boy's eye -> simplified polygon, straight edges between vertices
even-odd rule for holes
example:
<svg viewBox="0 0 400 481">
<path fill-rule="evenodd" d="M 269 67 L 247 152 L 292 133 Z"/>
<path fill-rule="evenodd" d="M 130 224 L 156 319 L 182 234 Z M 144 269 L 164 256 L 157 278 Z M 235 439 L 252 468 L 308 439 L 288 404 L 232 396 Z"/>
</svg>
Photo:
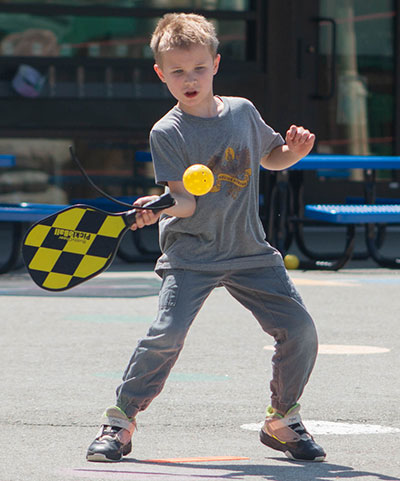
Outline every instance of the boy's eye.
<svg viewBox="0 0 400 481">
<path fill-rule="evenodd" d="M 180 70 L 174 70 L 172 73 L 172 74 L 177 75 L 182 73 L 184 71 Z"/>
<path fill-rule="evenodd" d="M 196 69 L 196 71 L 200 71 L 204 69 L 206 67 L 202 66 L 198 66 L 200 67 L 196 67 L 195 71 Z"/>
</svg>

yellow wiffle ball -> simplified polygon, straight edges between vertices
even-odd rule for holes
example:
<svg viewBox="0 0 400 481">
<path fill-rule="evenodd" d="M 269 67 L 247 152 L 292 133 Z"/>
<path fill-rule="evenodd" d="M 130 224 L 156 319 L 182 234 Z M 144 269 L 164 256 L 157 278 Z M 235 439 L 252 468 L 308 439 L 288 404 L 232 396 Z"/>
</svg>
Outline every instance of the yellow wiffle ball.
<svg viewBox="0 0 400 481">
<path fill-rule="evenodd" d="M 294 270 L 298 268 L 300 264 L 299 258 L 295 255 L 287 254 L 284 258 L 284 263 L 286 268 L 290 270 Z"/>
<path fill-rule="evenodd" d="M 214 176 L 211 170 L 206 166 L 202 164 L 194 164 L 186 169 L 183 175 L 183 183 L 186 190 L 193 195 L 200 196 L 207 194 L 212 188 L 214 184 Z"/>
</svg>

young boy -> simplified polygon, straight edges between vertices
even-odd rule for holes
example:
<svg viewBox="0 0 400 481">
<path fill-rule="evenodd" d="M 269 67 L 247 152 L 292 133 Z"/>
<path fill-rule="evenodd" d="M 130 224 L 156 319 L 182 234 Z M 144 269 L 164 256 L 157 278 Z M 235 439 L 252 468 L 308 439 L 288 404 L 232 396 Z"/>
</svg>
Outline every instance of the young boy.
<svg viewBox="0 0 400 481">
<path fill-rule="evenodd" d="M 262 443 L 297 460 L 322 461 L 325 457 L 324 451 L 307 432 L 300 418 L 298 401 L 312 371 L 317 353 L 317 336 L 313 321 L 287 275 L 280 253 L 266 242 L 258 211 L 259 164 L 270 170 L 286 169 L 309 153 L 316 138 L 306 129 L 292 125 L 286 134 L 286 142 L 265 123 L 251 102 L 241 98 L 213 96 L 213 78 L 218 70 L 220 56 L 217 52 L 218 42 L 213 26 L 204 17 L 192 14 L 167 14 L 159 21 L 150 43 L 155 57 L 155 71 L 177 101 L 176 106 L 154 125 L 150 135 L 150 143 L 157 183 L 167 186 L 177 204 L 163 211 L 159 225 L 162 254 L 156 265 L 156 271 L 162 278 L 158 315 L 144 338 L 139 341 L 117 390 L 116 406 L 107 408 L 100 432 L 88 449 L 87 456 L 88 461 L 119 461 L 131 451 L 131 441 L 137 413 L 144 410 L 160 392 L 182 348 L 189 328 L 205 300 L 215 287 L 224 286 L 240 303 L 251 311 L 264 331 L 275 338 L 276 348 L 273 358 L 272 397 L 260 438 Z M 210 193 L 201 197 L 194 197 L 183 188 L 182 176 L 186 168 L 195 163 L 207 164 L 215 175 L 215 184 Z M 160 215 L 144 210 L 137 217 L 133 230 L 157 222 Z M 158 196 L 148 196 L 137 200 L 139 206 Z"/>
</svg>

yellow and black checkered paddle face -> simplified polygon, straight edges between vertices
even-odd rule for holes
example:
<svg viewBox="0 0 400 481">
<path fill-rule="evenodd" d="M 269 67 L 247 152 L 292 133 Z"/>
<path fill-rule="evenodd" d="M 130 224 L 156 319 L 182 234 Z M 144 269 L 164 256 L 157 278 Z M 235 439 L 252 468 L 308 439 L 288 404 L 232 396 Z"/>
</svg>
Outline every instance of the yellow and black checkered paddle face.
<svg viewBox="0 0 400 481">
<path fill-rule="evenodd" d="M 114 258 L 122 237 L 129 227 L 123 215 L 119 214 L 111 214 L 88 206 L 78 205 L 66 209 L 41 220 L 28 231 L 23 242 L 22 252 L 25 263 L 30 274 L 35 283 L 46 290 L 59 291 L 68 289 L 77 285 L 105 270 L 110 264 Z"/>
<path fill-rule="evenodd" d="M 156 200 L 143 207 L 137 207 L 129 211 L 120 213 L 109 213 L 93 207 L 84 205 L 75 205 L 43 219 L 34 225 L 28 230 L 23 242 L 22 253 L 26 267 L 35 283 L 42 288 L 52 291 L 62 291 L 73 287 L 99 274 L 108 268 L 115 256 L 123 235 L 135 221 L 136 210 L 145 208 L 156 212 L 172 206 L 175 202 L 168 192 Z"/>
</svg>

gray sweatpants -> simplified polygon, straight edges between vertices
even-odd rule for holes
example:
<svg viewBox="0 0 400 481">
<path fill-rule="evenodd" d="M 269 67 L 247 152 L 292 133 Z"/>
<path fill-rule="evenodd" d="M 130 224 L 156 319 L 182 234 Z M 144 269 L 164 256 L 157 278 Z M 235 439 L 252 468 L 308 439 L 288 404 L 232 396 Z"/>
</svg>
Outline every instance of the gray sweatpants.
<svg viewBox="0 0 400 481">
<path fill-rule="evenodd" d="M 271 393 L 271 406 L 284 413 L 296 403 L 301 395 L 311 373 L 316 359 L 318 342 L 315 326 L 300 297 L 283 266 L 250 269 L 244 269 L 220 272 L 206 272 L 186 270 L 165 270 L 159 297 L 159 308 L 157 317 L 144 338 L 140 339 L 125 371 L 122 384 L 117 388 L 117 405 L 130 417 L 134 417 L 139 411 L 143 411 L 161 391 L 167 378 L 181 351 L 190 326 L 211 291 L 218 286 L 224 286 L 228 292 L 253 314 L 265 332 L 275 338 L 275 352 L 272 359 L 273 371 L 270 385 Z"/>
</svg>

